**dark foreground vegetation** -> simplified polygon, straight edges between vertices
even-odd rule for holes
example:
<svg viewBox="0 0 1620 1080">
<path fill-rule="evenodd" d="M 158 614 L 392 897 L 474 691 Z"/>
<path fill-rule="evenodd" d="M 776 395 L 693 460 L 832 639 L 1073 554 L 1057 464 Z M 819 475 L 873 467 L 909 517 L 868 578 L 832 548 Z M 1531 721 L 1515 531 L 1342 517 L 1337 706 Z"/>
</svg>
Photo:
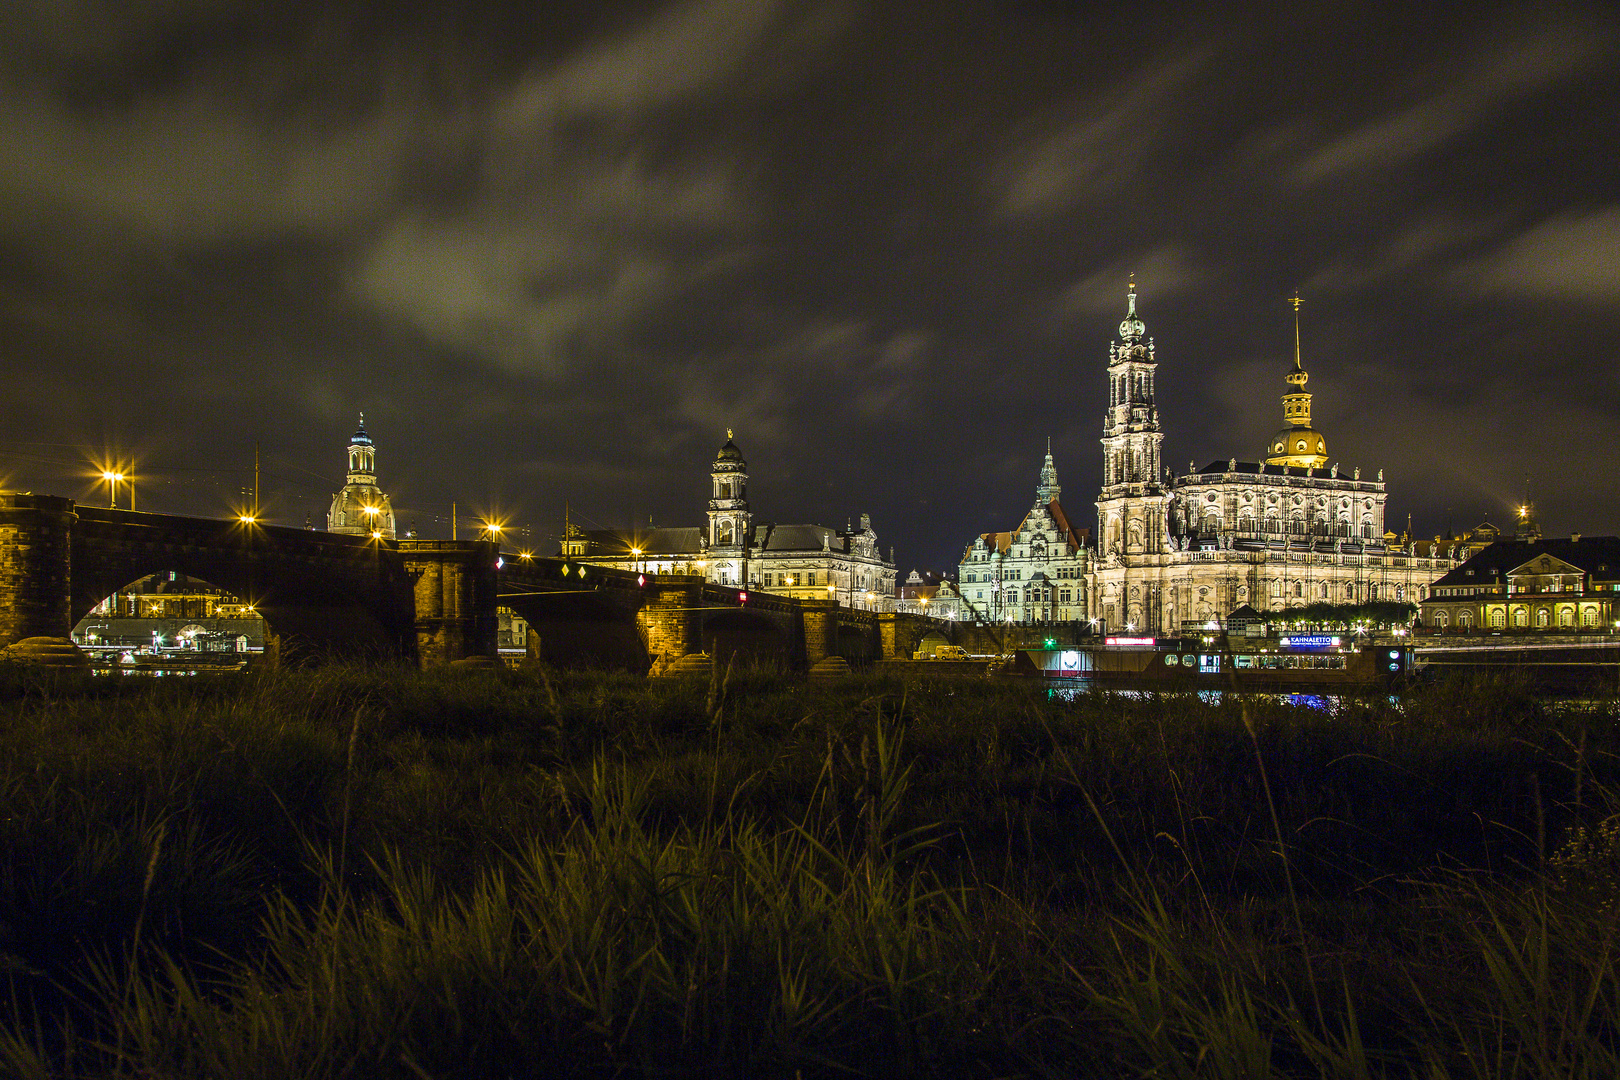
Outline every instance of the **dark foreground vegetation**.
<svg viewBox="0 0 1620 1080">
<path fill-rule="evenodd" d="M 1620 1075 L 1620 999 L 1615 980 L 1620 742 L 1610 705 L 1554 707 L 1507 683 L 1452 685 L 1320 711 L 1263 701 L 1046 697 L 1031 688 L 982 681 L 806 683 L 757 674 L 681 685 L 586 674 L 348 670 L 221 680 L 108 680 L 71 690 L 0 673 L 0 1073 L 8 1077 L 348 1077 L 713 1076 L 1612 1077 Z"/>
</svg>

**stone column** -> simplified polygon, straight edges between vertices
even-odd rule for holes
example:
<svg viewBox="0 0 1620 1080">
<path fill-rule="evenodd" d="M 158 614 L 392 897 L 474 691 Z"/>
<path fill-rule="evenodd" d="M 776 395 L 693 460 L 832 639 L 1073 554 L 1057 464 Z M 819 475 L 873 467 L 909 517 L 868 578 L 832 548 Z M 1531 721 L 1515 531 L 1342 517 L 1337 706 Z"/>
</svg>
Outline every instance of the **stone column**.
<svg viewBox="0 0 1620 1080">
<path fill-rule="evenodd" d="M 477 656 L 496 657 L 497 605 L 497 545 L 486 541 L 409 541 L 397 542 L 404 567 L 415 580 L 413 593 L 418 659 L 423 667 L 433 667 Z"/>
<path fill-rule="evenodd" d="M 74 502 L 68 498 L 0 491 L 0 649 L 31 636 L 68 639 L 71 632 L 71 541 L 73 525 L 77 518 Z"/>
<path fill-rule="evenodd" d="M 878 613 L 878 623 L 880 654 L 881 659 L 910 659 L 910 655 L 902 653 L 899 647 L 898 620 L 899 616 L 893 612 Z"/>
<path fill-rule="evenodd" d="M 645 639 L 647 652 L 656 669 L 685 655 L 701 651 L 701 635 L 698 609 L 701 598 L 702 582 L 667 582 L 654 579 L 646 588 L 645 600 L 637 617 Z"/>
<path fill-rule="evenodd" d="M 836 601 L 805 600 L 800 602 L 807 664 L 812 666 L 836 652 L 837 638 Z"/>
</svg>

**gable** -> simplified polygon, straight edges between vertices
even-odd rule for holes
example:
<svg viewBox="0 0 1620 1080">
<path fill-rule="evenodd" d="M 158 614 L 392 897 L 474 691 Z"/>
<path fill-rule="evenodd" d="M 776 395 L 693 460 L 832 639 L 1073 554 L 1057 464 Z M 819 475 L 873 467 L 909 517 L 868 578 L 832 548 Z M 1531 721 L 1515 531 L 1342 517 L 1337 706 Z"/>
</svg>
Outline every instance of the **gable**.
<svg viewBox="0 0 1620 1080">
<path fill-rule="evenodd" d="M 1510 577 L 1540 575 L 1580 576 L 1585 572 L 1582 568 L 1544 551 L 1506 573 Z"/>
</svg>

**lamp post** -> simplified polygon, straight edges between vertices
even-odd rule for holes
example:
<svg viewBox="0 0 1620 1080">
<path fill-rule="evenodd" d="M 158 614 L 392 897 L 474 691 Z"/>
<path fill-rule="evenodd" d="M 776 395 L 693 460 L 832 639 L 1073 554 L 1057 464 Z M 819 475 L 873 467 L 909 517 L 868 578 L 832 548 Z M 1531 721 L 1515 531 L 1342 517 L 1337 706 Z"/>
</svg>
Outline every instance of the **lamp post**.
<svg viewBox="0 0 1620 1080">
<path fill-rule="evenodd" d="M 118 482 L 124 479 L 124 475 L 120 472 L 106 469 L 102 474 L 102 479 L 109 483 L 109 508 L 116 508 L 116 489 Z"/>
</svg>

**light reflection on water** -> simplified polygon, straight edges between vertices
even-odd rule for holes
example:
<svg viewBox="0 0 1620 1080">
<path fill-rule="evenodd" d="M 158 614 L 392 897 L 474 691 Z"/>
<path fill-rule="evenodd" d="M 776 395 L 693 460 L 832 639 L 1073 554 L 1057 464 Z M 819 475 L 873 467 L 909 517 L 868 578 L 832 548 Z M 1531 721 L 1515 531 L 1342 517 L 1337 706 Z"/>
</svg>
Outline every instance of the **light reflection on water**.
<svg viewBox="0 0 1620 1080">
<path fill-rule="evenodd" d="M 1203 704 L 1218 705 L 1230 691 L 1211 689 L 1170 691 L 1101 687 L 1088 680 L 1074 679 L 1047 687 L 1048 699 L 1073 703 L 1095 693 L 1123 700 L 1144 701 L 1162 698 L 1182 698 L 1195 697 Z M 1370 703 L 1380 698 L 1396 712 L 1405 713 L 1409 701 L 1400 694 L 1387 693 L 1333 694 L 1297 693 L 1252 693 L 1244 691 L 1235 696 L 1249 700 L 1266 701 L 1295 706 L 1331 715 L 1337 714 L 1355 702 Z M 1537 695 L 1545 706 L 1556 711 L 1569 710 L 1596 710 L 1620 718 L 1620 699 L 1548 693 Z"/>
<path fill-rule="evenodd" d="M 1047 690 L 1050 699 L 1072 702 L 1094 693 L 1127 700 L 1149 700 L 1165 697 L 1195 696 L 1203 703 L 1213 705 L 1222 701 L 1228 691 L 1209 689 L 1178 693 L 1150 690 L 1103 688 L 1088 684 L 1054 686 Z M 1337 712 L 1346 701 L 1345 695 L 1335 694 L 1284 693 L 1245 693 L 1240 696 L 1255 700 L 1269 701 L 1300 707 L 1331 714 Z M 1387 695 L 1389 705 L 1400 707 L 1400 700 L 1397 695 Z"/>
</svg>

